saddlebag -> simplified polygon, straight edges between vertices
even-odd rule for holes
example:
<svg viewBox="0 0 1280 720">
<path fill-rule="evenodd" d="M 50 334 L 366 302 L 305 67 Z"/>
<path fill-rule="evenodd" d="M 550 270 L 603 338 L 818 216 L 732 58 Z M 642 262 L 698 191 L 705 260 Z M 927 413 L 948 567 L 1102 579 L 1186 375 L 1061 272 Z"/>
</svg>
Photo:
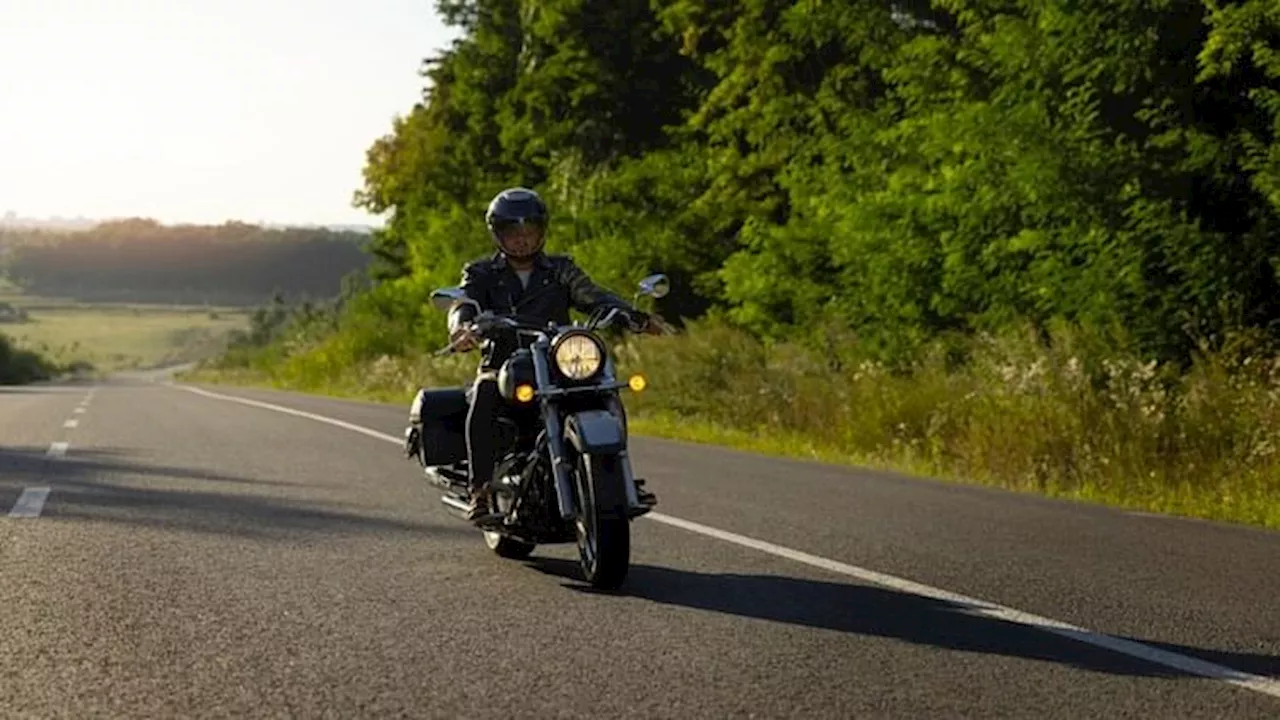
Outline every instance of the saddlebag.
<svg viewBox="0 0 1280 720">
<path fill-rule="evenodd" d="M 423 466 L 449 465 L 467 460 L 465 428 L 469 405 L 466 388 L 450 388 L 428 389 L 419 389 L 410 408 L 410 425 L 420 425 L 420 441 Z"/>
</svg>

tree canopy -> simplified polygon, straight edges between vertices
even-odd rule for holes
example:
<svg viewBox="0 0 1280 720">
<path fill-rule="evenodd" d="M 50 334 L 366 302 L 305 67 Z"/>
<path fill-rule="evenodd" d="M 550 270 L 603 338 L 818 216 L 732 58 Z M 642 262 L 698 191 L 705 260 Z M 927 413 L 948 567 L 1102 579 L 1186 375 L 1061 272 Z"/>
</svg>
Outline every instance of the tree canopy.
<svg viewBox="0 0 1280 720">
<path fill-rule="evenodd" d="M 410 319 L 430 285 L 456 281 L 460 265 L 490 248 L 481 219 L 486 202 L 500 188 L 520 184 L 541 190 L 553 208 L 553 248 L 570 252 L 601 280 L 625 287 L 650 270 L 668 271 L 678 287 L 661 309 L 692 317 L 713 309 L 765 337 L 801 336 L 838 323 L 885 355 L 901 354 L 942 332 L 970 333 L 1024 320 L 1043 328 L 1060 321 L 1121 330 L 1149 355 L 1176 360 L 1235 326 L 1275 333 L 1280 311 L 1276 266 L 1280 235 L 1280 5 L 1268 0 L 945 0 L 852 0 L 438 0 L 437 10 L 464 35 L 423 67 L 424 97 L 370 148 L 358 203 L 391 219 L 374 237 L 376 293 Z"/>
</svg>

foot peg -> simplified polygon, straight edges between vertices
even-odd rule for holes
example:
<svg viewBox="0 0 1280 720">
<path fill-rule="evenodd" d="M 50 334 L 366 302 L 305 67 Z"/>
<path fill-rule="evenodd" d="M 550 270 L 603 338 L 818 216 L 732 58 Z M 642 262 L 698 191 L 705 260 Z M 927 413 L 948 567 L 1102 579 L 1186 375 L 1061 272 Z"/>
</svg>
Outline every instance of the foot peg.
<svg viewBox="0 0 1280 720">
<path fill-rule="evenodd" d="M 656 505 L 657 501 L 656 495 L 650 491 L 644 489 L 646 480 L 638 477 L 635 481 L 638 498 L 641 504 L 651 506 Z"/>
<path fill-rule="evenodd" d="M 657 499 L 655 494 L 644 489 L 645 479 L 636 478 L 634 481 L 636 488 L 638 506 L 633 506 L 628 512 L 628 516 L 633 519 L 641 516 L 652 510 L 657 504 Z"/>
</svg>

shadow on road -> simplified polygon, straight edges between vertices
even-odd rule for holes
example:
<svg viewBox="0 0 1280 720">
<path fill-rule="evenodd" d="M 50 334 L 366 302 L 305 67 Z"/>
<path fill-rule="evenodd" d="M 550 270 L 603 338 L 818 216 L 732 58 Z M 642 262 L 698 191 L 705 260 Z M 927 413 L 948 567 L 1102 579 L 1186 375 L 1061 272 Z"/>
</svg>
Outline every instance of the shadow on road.
<svg viewBox="0 0 1280 720">
<path fill-rule="evenodd" d="M 998 655 L 1063 664 L 1101 673 L 1164 678 L 1190 677 L 1185 673 L 1012 622 L 967 614 L 965 606 L 872 585 L 848 584 L 769 575 L 714 574 L 635 564 L 623 589 L 616 594 L 676 606 L 854 634 L 890 638 L 918 645 L 975 653 Z M 1127 639 L 1259 675 L 1280 676 L 1280 656 L 1219 651 L 1132 638 Z M 576 561 L 536 556 L 525 563 L 551 576 L 573 580 L 563 586 L 585 592 L 598 592 L 581 582 Z"/>
<path fill-rule="evenodd" d="M 46 458 L 44 447 L 0 447 L 0 513 L 7 512 L 26 486 L 40 485 L 53 488 L 42 513 L 43 518 L 118 523 L 157 528 L 268 539 L 295 540 L 301 533 L 319 533 L 329 536 L 356 533 L 402 533 L 437 536 L 450 535 L 474 539 L 475 531 L 465 525 L 434 525 L 371 516 L 330 504 L 308 503 L 282 496 L 278 487 L 296 484 L 206 472 L 194 469 L 152 464 L 125 452 L 113 450 L 81 450 L 60 459 Z M 193 480 L 232 484 L 241 488 L 241 492 L 220 492 L 173 488 L 174 483 Z"/>
</svg>

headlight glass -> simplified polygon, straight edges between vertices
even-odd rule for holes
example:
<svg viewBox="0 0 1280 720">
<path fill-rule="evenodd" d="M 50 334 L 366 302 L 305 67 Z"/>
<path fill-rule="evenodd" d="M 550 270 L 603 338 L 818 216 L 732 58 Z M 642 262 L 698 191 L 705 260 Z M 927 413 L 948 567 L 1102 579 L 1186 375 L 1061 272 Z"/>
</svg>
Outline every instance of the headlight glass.
<svg viewBox="0 0 1280 720">
<path fill-rule="evenodd" d="M 600 369 L 603 361 L 603 354 L 601 346 L 589 336 L 580 334 L 566 336 L 556 347 L 554 359 L 560 372 L 572 380 L 582 380 L 592 376 Z"/>
</svg>

